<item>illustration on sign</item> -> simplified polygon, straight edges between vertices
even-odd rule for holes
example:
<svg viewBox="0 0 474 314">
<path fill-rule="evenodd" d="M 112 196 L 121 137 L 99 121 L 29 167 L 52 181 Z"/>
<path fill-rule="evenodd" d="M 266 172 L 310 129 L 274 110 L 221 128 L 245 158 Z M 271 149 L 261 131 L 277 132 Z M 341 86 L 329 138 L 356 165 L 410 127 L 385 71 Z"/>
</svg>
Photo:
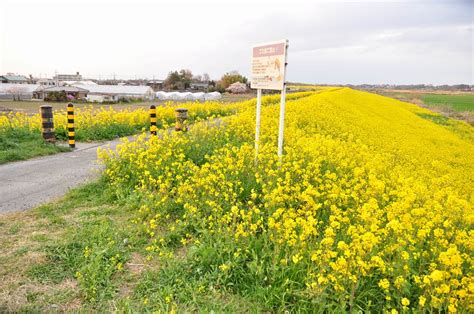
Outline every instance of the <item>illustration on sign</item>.
<svg viewBox="0 0 474 314">
<path fill-rule="evenodd" d="M 251 77 L 251 88 L 258 89 L 263 89 L 282 90 L 284 85 L 286 56 L 286 50 L 287 40 L 283 41 L 260 45 L 253 47 Z"/>
</svg>

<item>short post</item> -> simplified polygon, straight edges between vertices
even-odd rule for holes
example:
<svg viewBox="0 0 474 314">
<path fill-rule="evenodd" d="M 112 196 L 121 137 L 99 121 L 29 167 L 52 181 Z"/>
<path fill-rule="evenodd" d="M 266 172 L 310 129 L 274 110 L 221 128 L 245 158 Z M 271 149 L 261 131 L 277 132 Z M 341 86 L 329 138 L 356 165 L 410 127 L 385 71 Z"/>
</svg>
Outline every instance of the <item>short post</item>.
<svg viewBox="0 0 474 314">
<path fill-rule="evenodd" d="M 188 109 L 182 108 L 180 108 L 175 110 L 176 114 L 176 120 L 175 131 L 187 131 L 187 126 L 185 125 L 186 121 L 188 118 Z"/>
<path fill-rule="evenodd" d="M 151 135 L 157 135 L 157 122 L 156 111 L 156 107 L 155 105 L 151 105 L 149 110 L 150 116 L 150 131 Z"/>
<path fill-rule="evenodd" d="M 75 134 L 74 115 L 74 106 L 72 103 L 68 103 L 67 108 L 67 120 L 68 137 L 69 147 L 71 148 L 75 148 Z"/>
<path fill-rule="evenodd" d="M 45 141 L 50 142 L 55 142 L 56 138 L 55 137 L 54 129 L 53 114 L 52 106 L 48 105 L 44 105 L 40 106 L 40 113 L 42 120 L 42 136 Z"/>
</svg>

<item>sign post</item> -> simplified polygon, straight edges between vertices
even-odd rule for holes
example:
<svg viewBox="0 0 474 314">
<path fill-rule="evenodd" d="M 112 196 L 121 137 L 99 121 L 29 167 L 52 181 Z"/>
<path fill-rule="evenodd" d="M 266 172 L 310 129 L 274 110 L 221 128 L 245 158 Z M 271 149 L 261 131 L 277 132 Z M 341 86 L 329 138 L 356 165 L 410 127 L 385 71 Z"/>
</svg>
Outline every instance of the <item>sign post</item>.
<svg viewBox="0 0 474 314">
<path fill-rule="evenodd" d="M 281 158 L 283 154 L 283 147 L 284 127 L 285 110 L 286 100 L 286 87 L 285 85 L 283 89 L 281 92 L 280 111 L 279 126 L 278 147 L 278 156 L 281 160 Z"/>
<path fill-rule="evenodd" d="M 255 159 L 257 162 L 258 158 L 259 142 L 260 130 L 261 110 L 261 99 L 262 91 L 261 89 L 257 89 L 257 95 L 256 114 L 256 124 L 255 143 Z"/>
<path fill-rule="evenodd" d="M 252 56 L 251 83 L 251 88 L 257 89 L 257 103 L 255 145 L 256 161 L 258 156 L 260 129 L 261 105 L 261 99 L 262 89 L 273 90 L 281 90 L 280 121 L 278 143 L 278 156 L 281 158 L 283 151 L 284 119 L 285 109 L 286 81 L 286 74 L 288 40 L 280 41 L 257 45 L 253 47 Z"/>
</svg>

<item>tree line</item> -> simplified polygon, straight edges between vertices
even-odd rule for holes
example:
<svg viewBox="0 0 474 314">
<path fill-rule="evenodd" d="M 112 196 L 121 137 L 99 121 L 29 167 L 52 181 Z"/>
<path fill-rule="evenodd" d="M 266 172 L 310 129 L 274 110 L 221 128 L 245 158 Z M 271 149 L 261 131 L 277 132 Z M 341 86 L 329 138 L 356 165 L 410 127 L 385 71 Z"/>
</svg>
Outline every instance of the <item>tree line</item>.
<svg viewBox="0 0 474 314">
<path fill-rule="evenodd" d="M 183 90 L 191 88 L 191 83 L 203 83 L 207 86 L 206 90 L 211 92 L 214 91 L 224 92 L 231 84 L 238 82 L 245 84 L 247 84 L 248 80 L 246 77 L 240 74 L 236 71 L 226 72 L 218 81 L 211 80 L 209 74 L 205 73 L 201 75 L 193 75 L 192 71 L 188 69 L 182 69 L 178 71 L 171 71 L 168 75 L 164 82 L 164 88 L 168 90 Z"/>
</svg>

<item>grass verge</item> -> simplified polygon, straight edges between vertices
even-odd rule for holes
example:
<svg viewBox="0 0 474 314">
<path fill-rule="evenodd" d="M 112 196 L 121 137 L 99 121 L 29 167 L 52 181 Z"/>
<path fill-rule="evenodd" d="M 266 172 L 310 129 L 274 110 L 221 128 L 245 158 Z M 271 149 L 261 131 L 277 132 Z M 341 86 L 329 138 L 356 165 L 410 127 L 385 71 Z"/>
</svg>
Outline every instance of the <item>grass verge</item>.
<svg viewBox="0 0 474 314">
<path fill-rule="evenodd" d="M 33 157 L 58 153 L 59 152 L 63 152 L 70 151 L 70 149 L 66 147 L 62 147 L 57 145 L 45 142 L 42 138 L 40 133 L 36 132 L 31 132 L 28 130 L 21 128 L 15 129 L 5 129 L 0 131 L 0 164 L 20 160 L 25 160 Z"/>
<path fill-rule="evenodd" d="M 131 203 L 117 200 L 105 182 L 100 180 L 73 190 L 61 200 L 30 211 L 0 215 L 0 308 L 0 312 L 62 312 L 67 311 L 106 312 L 112 311 L 141 312 L 159 308 L 164 311 L 171 311 L 179 298 L 182 307 L 191 311 L 199 310 L 239 312 L 243 310 L 254 311 L 259 309 L 252 302 L 225 292 L 218 286 L 213 275 L 200 276 L 190 264 L 184 263 L 184 248 L 176 249 L 176 259 L 147 260 L 146 241 L 136 226 L 128 221 L 135 216 L 131 212 L 137 210 Z M 215 291 L 209 292 L 209 287 Z"/>
</svg>

